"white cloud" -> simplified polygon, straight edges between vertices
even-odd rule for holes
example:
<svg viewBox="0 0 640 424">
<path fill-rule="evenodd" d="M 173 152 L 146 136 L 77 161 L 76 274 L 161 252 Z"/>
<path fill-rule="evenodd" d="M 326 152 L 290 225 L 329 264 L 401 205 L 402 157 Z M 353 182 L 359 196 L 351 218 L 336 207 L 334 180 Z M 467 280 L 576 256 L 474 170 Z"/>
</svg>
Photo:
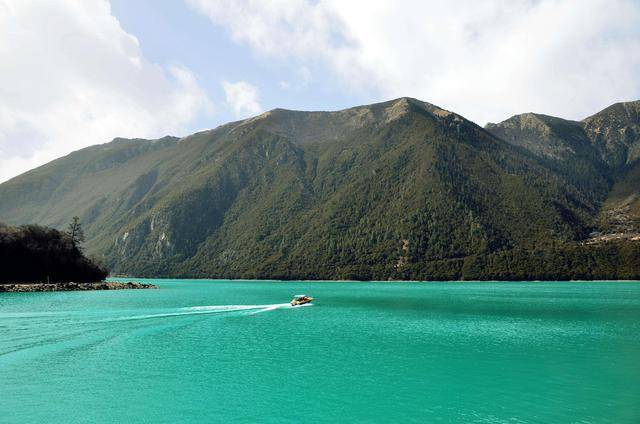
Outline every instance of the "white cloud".
<svg viewBox="0 0 640 424">
<path fill-rule="evenodd" d="M 291 59 L 293 63 L 301 61 L 322 61 L 350 89 L 376 93 L 379 98 L 414 96 L 456 111 L 480 123 L 502 120 L 513 114 L 530 111 L 542 112 L 575 119 L 580 119 L 614 102 L 640 97 L 640 3 L 632 0 L 500 0 L 486 1 L 464 0 L 453 2 L 413 0 L 391 2 L 384 0 L 351 1 L 331 0 L 186 0 L 190 5 L 229 31 L 234 40 L 248 45 L 261 55 Z"/>
<path fill-rule="evenodd" d="M 184 0 L 191 6 L 208 16 L 215 23 L 225 26 L 236 41 L 246 43 L 262 54 L 280 56 L 313 54 L 317 49 L 326 50 L 333 45 L 334 31 L 339 30 L 337 17 L 325 3 L 311 4 L 304 0 Z"/>
<path fill-rule="evenodd" d="M 212 114 L 212 104 L 189 70 L 179 65 L 164 67 L 151 63 L 142 55 L 137 39 L 126 32 L 111 13 L 109 3 L 103 0 L 80 1 L 64 0 L 49 2 L 21 0 L 0 0 L 0 57 L 4 58 L 0 64 L 0 182 L 81 147 L 108 141 L 117 136 L 130 137 L 156 137 L 187 130 L 195 117 Z"/>
<path fill-rule="evenodd" d="M 225 81 L 221 83 L 225 94 L 227 104 L 232 108 L 236 116 L 236 117 L 243 118 L 259 114 L 263 111 L 259 101 L 258 87 L 244 81 L 241 81 L 233 83 Z"/>
<path fill-rule="evenodd" d="M 313 76 L 311 70 L 306 66 L 300 66 L 295 72 L 291 81 L 287 80 L 281 80 L 278 84 L 281 89 L 286 90 L 293 90 L 300 91 L 306 89 L 313 80 Z"/>
</svg>

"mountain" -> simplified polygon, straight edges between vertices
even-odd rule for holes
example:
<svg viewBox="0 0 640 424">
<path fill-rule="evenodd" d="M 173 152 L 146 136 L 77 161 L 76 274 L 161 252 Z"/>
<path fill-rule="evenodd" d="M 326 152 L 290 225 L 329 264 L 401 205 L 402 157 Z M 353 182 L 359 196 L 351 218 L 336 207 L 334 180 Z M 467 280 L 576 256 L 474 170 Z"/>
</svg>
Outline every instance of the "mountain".
<svg viewBox="0 0 640 424">
<path fill-rule="evenodd" d="M 31 222 L 62 228 L 73 215 L 81 216 L 87 237 L 86 251 L 101 257 L 114 273 L 154 276 L 242 278 L 377 279 L 430 279 L 631 278 L 638 274 L 636 243 L 615 244 L 595 242 L 595 234 L 604 232 L 603 207 L 634 194 L 636 140 L 631 135 L 638 122 L 636 113 L 606 110 L 580 123 L 529 113 L 482 128 L 459 115 L 413 98 L 401 99 L 333 112 L 304 112 L 279 109 L 180 139 L 167 137 L 158 140 L 116 139 L 106 144 L 86 148 L 0 184 L 0 220 L 16 225 Z"/>
<path fill-rule="evenodd" d="M 640 226 L 640 100 L 635 102 L 617 103 L 584 120 L 585 129 L 592 143 L 598 148 L 604 158 L 612 167 L 613 171 L 617 178 L 604 204 L 603 211 L 603 219 L 605 228 L 618 234 L 639 232 Z"/>
<path fill-rule="evenodd" d="M 586 133 L 593 144 L 600 152 L 604 160 L 614 168 L 622 169 L 636 162 L 640 157 L 640 100 L 635 102 L 617 103 L 590 117 L 585 119 L 583 123 Z"/>
<path fill-rule="evenodd" d="M 521 147 L 545 162 L 546 166 L 564 175 L 574 183 L 592 193 L 594 201 L 602 202 L 599 225 L 603 231 L 623 238 L 627 236 L 636 237 L 640 230 L 640 100 L 635 102 L 617 103 L 580 122 L 570 121 L 544 115 L 530 113 L 514 116 L 498 124 L 487 124 L 486 129 L 495 135 L 514 145 Z"/>
<path fill-rule="evenodd" d="M 498 124 L 487 124 L 486 129 L 498 137 L 533 154 L 543 162 L 545 166 L 564 176 L 587 192 L 591 193 L 594 201 L 600 201 L 610 189 L 611 182 L 609 168 L 597 148 L 591 141 L 587 135 L 583 123 L 540 114 L 527 113 L 514 116 Z"/>
</svg>

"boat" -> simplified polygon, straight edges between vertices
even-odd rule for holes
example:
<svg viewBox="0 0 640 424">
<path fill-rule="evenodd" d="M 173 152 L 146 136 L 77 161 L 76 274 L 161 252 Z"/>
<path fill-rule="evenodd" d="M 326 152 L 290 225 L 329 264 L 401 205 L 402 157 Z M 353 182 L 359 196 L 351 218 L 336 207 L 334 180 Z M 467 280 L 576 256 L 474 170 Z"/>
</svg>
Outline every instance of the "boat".
<svg viewBox="0 0 640 424">
<path fill-rule="evenodd" d="M 313 301 L 313 298 L 309 296 L 305 295 L 295 295 L 291 302 L 290 301 L 291 306 L 298 306 L 303 305 L 309 303 Z"/>
</svg>

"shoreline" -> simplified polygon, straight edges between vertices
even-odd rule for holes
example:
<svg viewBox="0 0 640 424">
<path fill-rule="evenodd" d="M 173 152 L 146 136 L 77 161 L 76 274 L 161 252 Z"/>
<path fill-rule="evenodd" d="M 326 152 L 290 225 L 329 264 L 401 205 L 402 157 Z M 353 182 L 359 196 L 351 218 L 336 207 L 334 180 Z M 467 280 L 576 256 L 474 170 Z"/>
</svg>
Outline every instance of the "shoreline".
<svg viewBox="0 0 640 424">
<path fill-rule="evenodd" d="M 113 290 L 140 289 L 158 289 L 158 286 L 149 283 L 127 282 L 99 281 L 101 282 L 87 282 L 83 283 L 69 282 L 43 283 L 14 283 L 4 284 L 0 283 L 0 292 L 44 292 L 67 291 Z"/>
<path fill-rule="evenodd" d="M 237 278 L 185 278 L 163 277 L 140 277 L 139 280 L 176 280 L 185 281 L 248 282 L 262 282 L 267 283 L 272 282 L 293 283 L 304 282 L 351 283 L 422 283 L 426 284 L 433 283 L 548 283 L 561 282 L 584 283 L 595 283 L 604 282 L 602 283 L 616 282 L 625 283 L 623 282 L 639 283 L 640 279 L 593 279 L 539 280 L 464 280 L 460 279 L 442 280 L 366 280 L 328 279 L 259 279 Z M 108 277 L 107 280 L 118 279 L 125 279 L 122 277 Z"/>
</svg>

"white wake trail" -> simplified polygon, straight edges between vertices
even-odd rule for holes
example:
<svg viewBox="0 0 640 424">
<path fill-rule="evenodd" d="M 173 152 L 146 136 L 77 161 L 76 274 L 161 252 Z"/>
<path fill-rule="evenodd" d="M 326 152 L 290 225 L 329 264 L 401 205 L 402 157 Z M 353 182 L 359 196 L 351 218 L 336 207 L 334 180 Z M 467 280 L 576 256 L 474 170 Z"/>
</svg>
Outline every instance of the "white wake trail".
<svg viewBox="0 0 640 424">
<path fill-rule="evenodd" d="M 266 309 L 270 310 L 292 306 L 288 303 L 282 303 L 280 304 L 256 305 L 222 305 L 200 306 L 196 306 L 192 307 L 182 308 L 182 310 L 189 311 L 197 311 L 220 312 L 227 312 L 247 310 L 262 309 Z"/>
<path fill-rule="evenodd" d="M 256 311 L 251 312 L 251 314 L 255 314 L 270 311 L 272 311 L 276 309 L 285 308 L 292 308 L 292 306 L 288 303 L 284 303 L 282 304 L 266 305 L 266 307 L 260 309 L 254 310 Z"/>
<path fill-rule="evenodd" d="M 236 312 L 246 312 L 250 315 L 280 309 L 288 309 L 295 308 L 288 303 L 281 303 L 279 304 L 257 305 L 221 305 L 199 306 L 180 308 L 177 311 L 161 313 L 132 316 L 116 318 L 109 321 L 119 321 L 140 320 L 158 318 L 184 316 L 214 314 L 220 314 Z M 311 306 L 311 304 L 301 305 L 304 306 Z"/>
</svg>

